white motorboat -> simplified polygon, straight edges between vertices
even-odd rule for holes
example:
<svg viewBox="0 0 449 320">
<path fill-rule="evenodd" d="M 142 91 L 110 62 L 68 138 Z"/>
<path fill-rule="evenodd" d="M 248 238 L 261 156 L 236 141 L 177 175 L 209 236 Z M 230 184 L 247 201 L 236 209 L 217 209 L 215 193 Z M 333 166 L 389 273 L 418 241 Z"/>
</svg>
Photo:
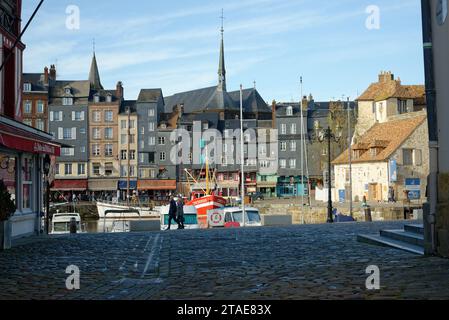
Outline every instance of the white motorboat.
<svg viewBox="0 0 449 320">
<path fill-rule="evenodd" d="M 77 213 L 57 213 L 53 215 L 52 219 L 51 230 L 51 234 L 69 234 L 70 232 L 70 224 L 73 217 L 76 221 L 77 225 L 77 233 L 83 233 L 87 232 L 85 231 L 81 222 L 81 218 L 79 214 Z"/>
<path fill-rule="evenodd" d="M 97 202 L 97 209 L 100 219 L 107 218 L 121 218 L 119 219 L 128 218 L 142 218 L 157 217 L 161 214 L 157 207 L 153 209 L 149 207 L 145 207 L 122 204 L 116 203 L 118 204 L 102 202 Z M 129 212 L 130 210 L 136 211 L 138 212 Z M 106 214 L 107 211 L 113 211 L 111 212 Z"/>
</svg>

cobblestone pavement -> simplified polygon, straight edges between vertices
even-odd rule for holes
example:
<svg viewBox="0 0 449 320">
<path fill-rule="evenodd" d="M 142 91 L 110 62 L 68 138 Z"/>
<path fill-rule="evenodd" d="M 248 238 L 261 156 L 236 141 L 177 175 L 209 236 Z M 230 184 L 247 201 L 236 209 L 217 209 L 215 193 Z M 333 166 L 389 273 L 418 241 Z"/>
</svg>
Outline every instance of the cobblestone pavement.
<svg viewBox="0 0 449 320">
<path fill-rule="evenodd" d="M 220 230 L 176 231 L 149 233 L 115 234 L 92 234 L 53 237 L 16 247 L 9 251 L 0 253 L 0 299 L 226 299 L 413 299 L 420 298 L 449 299 L 449 260 L 437 258 L 425 258 L 397 250 L 363 244 L 356 241 L 356 233 L 374 233 L 383 228 L 401 228 L 402 222 L 389 223 L 360 223 L 325 225 L 313 225 L 272 228 Z M 367 291 L 364 284 L 368 275 L 364 272 L 369 265 L 378 265 L 381 273 L 381 289 L 377 291 Z M 68 291 L 65 286 L 66 279 L 69 275 L 64 272 L 70 264 L 80 267 L 80 290 Z"/>
</svg>

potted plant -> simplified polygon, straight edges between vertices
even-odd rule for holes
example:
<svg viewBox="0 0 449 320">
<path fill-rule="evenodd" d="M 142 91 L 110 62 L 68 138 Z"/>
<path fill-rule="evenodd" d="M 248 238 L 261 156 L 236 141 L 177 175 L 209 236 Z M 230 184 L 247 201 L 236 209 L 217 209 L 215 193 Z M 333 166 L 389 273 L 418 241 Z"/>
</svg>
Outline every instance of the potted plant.
<svg viewBox="0 0 449 320">
<path fill-rule="evenodd" d="M 5 184 L 3 180 L 0 180 L 0 250 L 11 249 L 11 222 L 9 221 L 10 217 L 15 213 L 16 207 L 14 202 L 11 198 L 11 194 L 9 193 Z"/>
</svg>

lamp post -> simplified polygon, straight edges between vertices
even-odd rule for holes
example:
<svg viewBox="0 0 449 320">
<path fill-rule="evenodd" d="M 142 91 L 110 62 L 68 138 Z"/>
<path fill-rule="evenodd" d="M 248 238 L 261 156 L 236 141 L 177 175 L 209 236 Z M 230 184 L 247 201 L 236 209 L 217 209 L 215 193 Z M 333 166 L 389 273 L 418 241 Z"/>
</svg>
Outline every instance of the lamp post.
<svg viewBox="0 0 449 320">
<path fill-rule="evenodd" d="M 332 132 L 331 128 L 329 127 L 326 129 L 320 131 L 319 124 L 315 126 L 315 134 L 314 139 L 319 141 L 321 143 L 327 142 L 328 169 L 328 212 L 327 223 L 333 223 L 333 217 L 332 210 L 333 212 L 332 197 L 332 180 L 331 173 L 332 175 L 331 160 L 331 141 L 339 142 L 342 136 L 342 133 L 339 125 L 336 128 L 336 133 Z"/>
</svg>

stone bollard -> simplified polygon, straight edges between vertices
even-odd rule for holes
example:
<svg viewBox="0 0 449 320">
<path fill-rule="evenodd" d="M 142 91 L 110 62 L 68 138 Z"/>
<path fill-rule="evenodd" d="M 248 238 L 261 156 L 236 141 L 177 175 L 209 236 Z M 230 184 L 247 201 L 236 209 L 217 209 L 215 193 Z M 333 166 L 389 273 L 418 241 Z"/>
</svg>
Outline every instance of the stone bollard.
<svg viewBox="0 0 449 320">
<path fill-rule="evenodd" d="M 70 234 L 76 234 L 77 232 L 77 223 L 75 218 L 71 218 L 70 223 Z"/>
</svg>

